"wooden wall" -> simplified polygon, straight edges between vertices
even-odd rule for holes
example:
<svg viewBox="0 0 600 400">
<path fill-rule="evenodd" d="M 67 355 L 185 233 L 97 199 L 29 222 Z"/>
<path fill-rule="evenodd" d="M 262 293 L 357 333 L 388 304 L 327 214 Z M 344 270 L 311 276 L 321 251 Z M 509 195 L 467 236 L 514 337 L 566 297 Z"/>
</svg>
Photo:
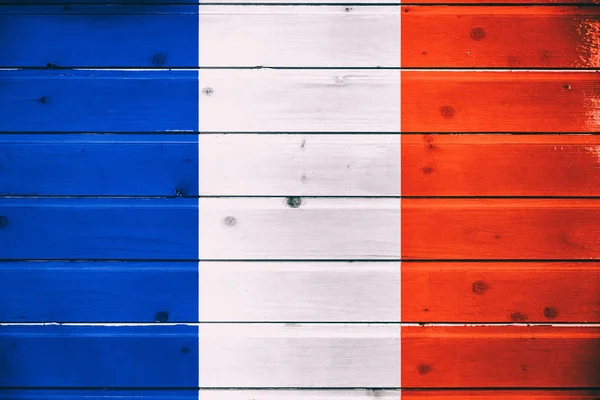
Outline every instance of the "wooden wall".
<svg viewBox="0 0 600 400">
<path fill-rule="evenodd" d="M 169 1 L 43 1 L 29 2 L 0 1 L 0 399 L 331 400 L 404 399 L 596 399 L 600 397 L 600 135 L 600 8 L 595 1 L 567 0 L 419 0 L 404 4 L 388 1 L 253 0 Z"/>
</svg>

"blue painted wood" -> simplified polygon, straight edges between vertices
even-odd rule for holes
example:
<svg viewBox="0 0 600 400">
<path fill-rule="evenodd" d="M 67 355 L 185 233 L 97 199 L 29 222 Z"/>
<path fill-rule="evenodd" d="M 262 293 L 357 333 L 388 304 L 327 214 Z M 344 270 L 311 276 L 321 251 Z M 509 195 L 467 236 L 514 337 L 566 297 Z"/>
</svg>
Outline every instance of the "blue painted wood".
<svg viewBox="0 0 600 400">
<path fill-rule="evenodd" d="M 0 27 L 9 35 L 0 35 L 0 66 L 6 67 L 198 67 L 198 6 L 154 5 L 89 6 L 79 5 L 61 6 L 5 6 L 0 11 Z"/>
<path fill-rule="evenodd" d="M 67 198 L 1 198 L 0 203 L 0 259 L 85 259 L 198 260 L 198 200 L 190 198 L 150 199 L 128 198 L 121 199 Z"/>
<path fill-rule="evenodd" d="M 194 134 L 61 134 L 0 134 L 0 195 L 74 195 L 101 196 L 198 196 L 198 137 Z"/>
<path fill-rule="evenodd" d="M 0 132 L 143 132 L 198 131 L 198 72 L 185 70 L 173 71 L 123 71 L 96 71 L 78 70 L 73 71 L 51 70 L 0 70 L 0 109 L 2 113 L 0 120 Z"/>
<path fill-rule="evenodd" d="M 18 390 L 10 389 L 0 389 L 0 399 L 5 400 L 193 400 L 198 400 L 198 390 L 141 390 L 137 389 L 121 390 L 89 389 L 85 390 L 67 389 L 60 390 L 44 389 L 22 389 Z"/>
<path fill-rule="evenodd" d="M 198 262 L 34 262 L 0 262 L 0 322 L 169 322 L 196 322 L 198 318 Z"/>
<path fill-rule="evenodd" d="M 194 326 L 176 325 L 164 326 L 2 326 L 0 330 L 0 387 L 43 387 L 54 388 L 67 387 L 166 388 L 198 388 L 198 329 Z"/>
</svg>

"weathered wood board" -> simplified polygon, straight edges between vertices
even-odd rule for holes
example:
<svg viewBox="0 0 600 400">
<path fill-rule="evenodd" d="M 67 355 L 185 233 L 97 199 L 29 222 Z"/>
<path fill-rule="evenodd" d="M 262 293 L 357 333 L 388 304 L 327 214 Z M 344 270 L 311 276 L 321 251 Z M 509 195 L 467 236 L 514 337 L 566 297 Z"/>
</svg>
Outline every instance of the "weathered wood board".
<svg viewBox="0 0 600 400">
<path fill-rule="evenodd" d="M 599 36 L 600 12 L 597 7 L 565 6 L 548 7 L 496 6 L 411 6 L 395 7 L 339 5 L 282 7 L 272 6 L 154 5 L 150 7 L 137 5 L 70 6 L 66 11 L 63 6 L 3 6 L 0 23 L 20 39 L 0 41 L 0 67 L 143 67 L 147 68 L 194 67 L 409 67 L 589 68 L 600 68 L 598 40 Z M 48 42 L 40 43 L 39 37 L 46 37 Z"/>
<path fill-rule="evenodd" d="M 417 135 L 379 134 L 200 134 L 170 134 L 161 135 L 119 134 L 64 134 L 0 135 L 0 194 L 9 195 L 166 196 L 277 196 L 522 196 L 600 196 L 600 137 L 596 135 L 553 135 L 469 134 L 449 135 L 439 134 Z M 27 174 L 28 179 L 21 179 L 19 173 Z"/>
<path fill-rule="evenodd" d="M 598 327 L 412 327 L 393 324 L 354 325 L 350 324 L 206 324 L 187 326 L 103 327 L 91 326 L 3 326 L 0 343 L 4 359 L 0 383 L 4 387 L 39 387 L 192 388 L 196 387 L 285 388 L 339 388 L 458 387 L 531 387 L 543 382 L 544 386 L 559 388 L 593 388 L 598 386 L 599 349 L 597 345 L 600 333 Z"/>
<path fill-rule="evenodd" d="M 0 322 L 107 322 L 168 323 L 191 322 L 372 322 L 523 323 L 600 322 L 600 306 L 597 300 L 600 292 L 600 265 L 596 262 L 389 262 L 206 262 L 84 262 L 65 261 L 61 262 L 0 262 Z"/>
</svg>

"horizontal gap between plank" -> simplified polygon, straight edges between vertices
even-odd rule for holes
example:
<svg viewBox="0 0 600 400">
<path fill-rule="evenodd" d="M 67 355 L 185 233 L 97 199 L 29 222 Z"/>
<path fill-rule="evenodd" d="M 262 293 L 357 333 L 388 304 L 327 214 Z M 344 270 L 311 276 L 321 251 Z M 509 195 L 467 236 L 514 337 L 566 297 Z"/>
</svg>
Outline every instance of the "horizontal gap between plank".
<svg viewBox="0 0 600 400">
<path fill-rule="evenodd" d="M 215 390 L 222 391 L 259 391 L 264 390 L 285 391 L 289 390 L 300 391 L 340 391 L 345 390 L 368 391 L 401 390 L 412 391 L 493 391 L 501 390 L 504 391 L 534 391 L 539 390 L 560 392 L 563 391 L 590 391 L 599 390 L 600 387 L 503 387 L 438 387 L 434 388 L 424 387 L 425 388 L 417 387 L 79 387 L 75 386 L 67 387 L 48 387 L 8 386 L 0 387 L 0 391 L 19 390 L 51 390 L 72 391 L 81 390 L 124 391 L 165 391 L 169 390 L 178 391 L 188 391 L 192 390 L 197 391 Z"/>
<path fill-rule="evenodd" d="M 600 200 L 600 196 L 389 196 L 385 195 L 381 196 L 352 196 L 326 195 L 322 196 L 312 195 L 291 194 L 265 195 L 207 195 L 193 196 L 165 195 L 161 196 L 139 195 L 58 195 L 56 194 L 48 195 L 0 194 L 0 200 L 7 199 L 38 199 L 42 200 L 63 199 L 103 199 L 108 200 L 137 199 L 141 200 L 148 199 L 222 199 L 279 199 L 291 197 L 296 197 L 304 199 L 347 199 L 351 200 L 372 199 L 398 199 L 429 200 L 427 199 L 450 200 L 520 200 Z"/>
<path fill-rule="evenodd" d="M 435 6 L 481 7 L 498 6 L 508 6 L 529 7 L 533 6 L 556 7 L 573 6 L 571 7 L 590 6 L 594 6 L 594 3 L 585 3 L 581 4 L 573 3 L 512 3 L 508 2 L 500 3 L 490 2 L 470 3 L 466 2 L 462 3 L 455 3 L 439 2 L 423 4 L 424 3 L 410 2 L 405 3 L 391 2 L 357 3 L 358 2 L 322 2 L 318 3 L 304 2 L 292 2 L 288 3 L 282 2 L 211 2 L 194 3 L 137 2 L 125 4 L 132 6 L 142 5 L 163 6 L 268 6 L 342 6 L 346 5 L 350 6 L 365 7 L 383 6 L 387 7 L 410 6 L 430 7 Z M 2 3 L 0 7 L 11 6 L 74 5 L 97 6 L 123 6 L 123 3 L 95 3 L 73 2 L 66 1 L 58 2 L 33 2 L 21 3 L 17 2 L 9 3 Z"/>
<path fill-rule="evenodd" d="M 119 132 L 63 131 L 0 131 L 0 135 L 88 135 L 108 136 L 119 135 L 155 135 L 159 136 L 163 135 L 188 135 L 192 136 L 205 135 L 318 135 L 398 135 L 402 136 L 407 135 L 494 135 L 520 136 L 518 135 L 544 136 L 563 136 L 567 135 L 588 136 L 599 136 L 600 132 L 503 132 L 499 131 L 473 132 L 456 131 L 452 132 L 380 132 L 374 131 L 354 132 L 332 131 L 319 132 L 283 131 L 176 131 L 165 131 L 155 132 L 135 131 Z"/>
<path fill-rule="evenodd" d="M 1 258 L 0 263 L 17 262 L 67 262 L 71 263 L 92 262 L 146 262 L 169 263 L 183 263 L 222 262 L 220 263 L 259 262 L 263 263 L 302 262 L 310 263 L 325 262 L 354 263 L 391 263 L 395 262 L 410 263 L 481 263 L 483 262 L 488 263 L 596 263 L 600 262 L 600 258 L 596 259 L 408 259 L 410 260 L 402 259 L 199 259 L 167 259 L 163 260 L 159 259 L 71 259 L 56 258 L 36 259 L 25 259 L 17 258 L 11 259 Z"/>
<path fill-rule="evenodd" d="M 498 72 L 504 73 L 517 72 L 548 72 L 561 73 L 568 72 L 573 73 L 600 72 L 599 68 L 579 68 L 575 69 L 571 68 L 504 68 L 484 67 L 474 68 L 440 67 L 433 68 L 427 67 L 382 67 L 378 66 L 362 67 L 337 66 L 335 67 L 319 67 L 301 66 L 297 67 L 281 66 L 209 66 L 199 67 L 195 66 L 183 67 L 139 67 L 134 66 L 130 67 L 114 66 L 90 67 L 73 66 L 65 67 L 50 67 L 42 66 L 38 67 L 22 66 L 0 66 L 0 71 L 63 71 L 67 70 L 76 71 L 126 71 L 130 72 L 161 71 L 190 71 L 213 70 L 289 70 L 293 71 L 310 70 L 394 70 L 401 72 Z"/>
<path fill-rule="evenodd" d="M 178 326 L 183 325 L 197 327 L 204 325 L 290 325 L 298 326 L 311 325 L 326 325 L 330 326 L 341 325 L 354 325 L 358 326 L 379 325 L 396 325 L 399 327 L 549 327 L 566 328 L 571 327 L 600 328 L 600 322 L 596 321 L 552 322 L 554 323 L 541 322 L 519 323 L 493 322 L 482 321 L 480 322 L 447 322 L 443 321 L 435 322 L 422 322 L 408 321 L 404 322 L 392 321 L 200 321 L 202 322 L 194 321 L 156 322 L 133 322 L 129 321 L 117 322 L 106 321 L 84 322 L 80 322 L 58 321 L 54 322 L 42 321 L 20 322 L 12 322 L 0 321 L 0 326 L 19 326 L 23 327 L 34 326 L 55 326 L 78 327 L 117 327 Z"/>
<path fill-rule="evenodd" d="M 335 326 L 344 325 L 360 326 L 371 325 L 394 325 L 400 328 L 405 327 L 545 327 L 568 328 L 600 328 L 600 323 L 596 322 L 588 323 L 490 323 L 483 322 L 479 323 L 462 323 L 456 322 L 450 323 L 438 322 L 434 323 L 430 322 L 417 323 L 411 322 L 317 322 L 310 321 L 290 322 L 281 321 L 271 322 L 254 321 L 247 322 L 230 321 L 212 322 L 174 322 L 160 323 L 149 322 L 145 323 L 113 322 L 92 322 L 88 323 L 46 322 L 41 323 L 33 322 L 29 323 L 19 322 L 0 322 L 0 326 L 16 326 L 23 327 L 46 326 L 83 327 L 154 327 L 159 326 L 170 327 L 183 325 L 193 327 L 199 327 L 205 325 L 267 325 L 271 326 L 294 325 L 290 328 L 308 325 L 312 326 L 319 325 Z"/>
</svg>

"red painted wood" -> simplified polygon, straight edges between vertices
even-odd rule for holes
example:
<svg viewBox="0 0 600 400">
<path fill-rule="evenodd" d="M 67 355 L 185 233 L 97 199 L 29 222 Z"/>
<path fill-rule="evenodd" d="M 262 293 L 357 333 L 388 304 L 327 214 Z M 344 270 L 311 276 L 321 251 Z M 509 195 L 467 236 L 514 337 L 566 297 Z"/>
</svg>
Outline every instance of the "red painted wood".
<svg viewBox="0 0 600 400">
<path fill-rule="evenodd" d="M 428 390 L 408 390 L 402 391 L 402 400 L 409 400 L 423 399 L 434 400 L 512 400 L 516 399 L 523 400 L 586 400 L 597 400 L 600 396 L 600 391 L 592 390 L 461 390 Z"/>
<path fill-rule="evenodd" d="M 539 6 L 453 6 L 406 6 L 401 8 L 402 67 L 444 67 L 553 68 L 596 68 L 600 66 L 600 8 L 591 6 L 587 7 L 559 6 L 555 7 Z"/>
<path fill-rule="evenodd" d="M 401 143 L 402 149 L 401 161 L 402 185 L 402 195 L 407 196 L 600 196 L 600 136 L 590 135 L 535 135 L 479 134 L 433 135 L 403 135 Z"/>
<path fill-rule="evenodd" d="M 594 72 L 497 72 L 403 71 L 401 75 L 401 111 L 403 132 L 542 132 L 591 132 L 600 131 L 600 75 Z"/>
<path fill-rule="evenodd" d="M 427 326 L 423 327 L 403 327 L 401 331 L 402 353 L 401 374 L 402 386 L 412 388 L 486 388 L 521 387 L 558 388 L 565 387 L 592 388 L 600 386 L 600 328 L 581 327 L 519 326 L 491 326 L 442 327 Z"/>
<path fill-rule="evenodd" d="M 577 263 L 573 262 L 402 262 L 401 293 L 402 298 L 401 321 L 406 322 L 453 322 L 457 323 L 500 322 L 554 323 L 559 322 L 600 322 L 600 263 L 594 262 Z"/>
<path fill-rule="evenodd" d="M 402 248 L 401 253 L 403 259 L 455 260 L 524 259 L 555 260 L 600 259 L 600 200 L 563 199 L 403 199 L 401 205 Z"/>
</svg>

